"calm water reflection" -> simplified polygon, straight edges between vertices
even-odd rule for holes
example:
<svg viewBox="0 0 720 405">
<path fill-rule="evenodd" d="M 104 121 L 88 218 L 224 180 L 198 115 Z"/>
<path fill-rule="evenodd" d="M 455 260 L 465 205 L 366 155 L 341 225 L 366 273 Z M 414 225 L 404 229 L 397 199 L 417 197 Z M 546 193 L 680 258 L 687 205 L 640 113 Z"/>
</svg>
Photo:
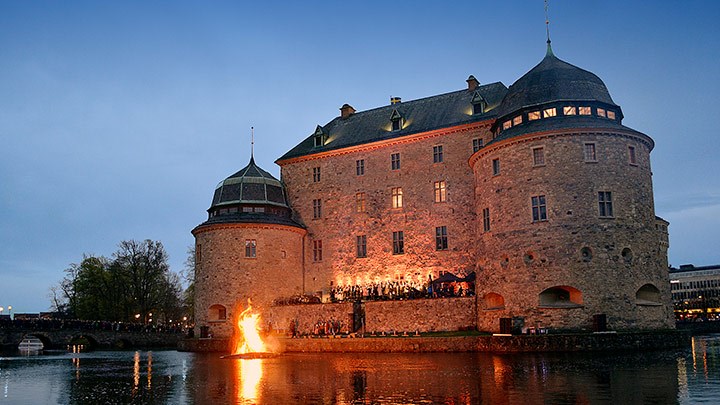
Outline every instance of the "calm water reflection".
<svg viewBox="0 0 720 405">
<path fill-rule="evenodd" d="M 52 356 L 8 356 L 0 358 L 0 403 L 40 404 L 69 403 L 140 403 L 197 404 L 253 403 L 268 404 L 470 404 L 487 403 L 491 404 L 680 403 L 720 403 L 720 334 L 695 338 L 691 350 L 628 354 L 561 354 L 539 355 L 443 354 L 292 354 L 268 359 L 234 360 L 221 359 L 217 356 L 161 351 L 71 353 Z"/>
</svg>

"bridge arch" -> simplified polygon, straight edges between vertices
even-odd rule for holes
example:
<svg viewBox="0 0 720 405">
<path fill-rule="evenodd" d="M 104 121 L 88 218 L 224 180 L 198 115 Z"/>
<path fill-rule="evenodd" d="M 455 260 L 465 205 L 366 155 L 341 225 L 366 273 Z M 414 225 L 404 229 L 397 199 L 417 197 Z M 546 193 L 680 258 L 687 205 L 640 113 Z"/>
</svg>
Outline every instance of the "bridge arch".
<svg viewBox="0 0 720 405">
<path fill-rule="evenodd" d="M 80 345 L 84 345 L 86 349 L 95 349 L 100 347 L 100 343 L 98 339 L 92 335 L 84 333 L 83 334 L 71 335 L 67 341 L 68 346 Z"/>
<path fill-rule="evenodd" d="M 29 337 L 33 337 L 37 338 L 43 343 L 44 349 L 48 349 L 52 347 L 53 347 L 53 342 L 51 338 L 45 334 L 43 333 L 34 332 L 30 332 L 23 335 L 21 341 L 26 338 Z"/>
</svg>

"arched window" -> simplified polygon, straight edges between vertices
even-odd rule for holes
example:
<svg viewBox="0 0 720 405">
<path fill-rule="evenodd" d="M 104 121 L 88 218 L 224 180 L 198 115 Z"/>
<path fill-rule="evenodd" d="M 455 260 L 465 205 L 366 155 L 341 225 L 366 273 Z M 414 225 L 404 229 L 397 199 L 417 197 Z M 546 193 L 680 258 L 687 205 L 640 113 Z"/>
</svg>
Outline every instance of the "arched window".
<svg viewBox="0 0 720 405">
<path fill-rule="evenodd" d="M 227 311 L 224 306 L 217 304 L 213 304 L 215 305 L 210 306 L 208 316 L 208 321 L 223 321 L 227 319 Z"/>
<path fill-rule="evenodd" d="M 539 305 L 542 307 L 565 308 L 574 308 L 582 305 L 582 293 L 576 288 L 568 286 L 555 286 L 542 291 L 539 295 Z"/>
<path fill-rule="evenodd" d="M 483 297 L 484 307 L 485 310 L 495 310 L 504 309 L 505 306 L 504 299 L 500 294 L 494 293 L 490 292 L 492 293 L 488 293 Z"/>
<path fill-rule="evenodd" d="M 661 305 L 660 292 L 658 288 L 653 285 L 648 283 L 639 288 L 636 293 L 636 305 L 656 306 Z"/>
</svg>

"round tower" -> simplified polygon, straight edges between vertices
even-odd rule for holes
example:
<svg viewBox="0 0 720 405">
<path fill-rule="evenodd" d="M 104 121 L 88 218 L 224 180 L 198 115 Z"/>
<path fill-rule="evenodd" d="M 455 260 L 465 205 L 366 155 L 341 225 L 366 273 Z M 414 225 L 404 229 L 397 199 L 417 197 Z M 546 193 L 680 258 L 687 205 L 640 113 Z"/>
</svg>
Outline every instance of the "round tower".
<svg viewBox="0 0 720 405">
<path fill-rule="evenodd" d="M 559 330 L 648 329 L 673 327 L 667 265 L 667 245 L 663 243 L 654 209 L 650 162 L 653 140 L 646 135 L 622 125 L 623 112 L 613 101 L 605 85 L 598 76 L 558 59 L 548 44 L 548 52 L 541 62 L 512 85 L 498 108 L 498 117 L 492 129 L 495 138 L 469 158 L 476 184 L 479 252 L 477 285 L 479 330 L 499 331 L 502 318 L 515 318 L 505 323 Z"/>
<path fill-rule="evenodd" d="M 283 183 L 257 166 L 252 156 L 249 165 L 219 183 L 215 190 L 211 206 L 208 210 L 208 220 L 196 227 L 192 232 L 196 239 L 195 320 L 198 327 L 208 326 L 213 337 L 231 337 L 233 312 L 240 305 L 245 309 L 248 298 L 252 299 L 253 307 L 261 311 L 272 303 L 272 299 L 301 294 L 303 287 L 303 263 L 302 248 L 305 229 L 292 220 Z"/>
</svg>

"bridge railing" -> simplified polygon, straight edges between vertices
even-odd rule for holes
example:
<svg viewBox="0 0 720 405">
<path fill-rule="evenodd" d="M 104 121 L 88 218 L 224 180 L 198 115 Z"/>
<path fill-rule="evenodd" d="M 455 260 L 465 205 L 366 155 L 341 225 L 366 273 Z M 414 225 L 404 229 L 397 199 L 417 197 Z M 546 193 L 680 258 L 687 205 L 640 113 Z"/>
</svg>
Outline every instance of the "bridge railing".
<svg viewBox="0 0 720 405">
<path fill-rule="evenodd" d="M 0 319 L 0 329 L 5 330 L 25 330 L 48 331 L 69 330 L 92 331 L 121 332 L 144 333 L 185 333 L 185 329 L 179 326 L 174 326 L 121 322 L 96 321 L 65 319 Z"/>
</svg>

